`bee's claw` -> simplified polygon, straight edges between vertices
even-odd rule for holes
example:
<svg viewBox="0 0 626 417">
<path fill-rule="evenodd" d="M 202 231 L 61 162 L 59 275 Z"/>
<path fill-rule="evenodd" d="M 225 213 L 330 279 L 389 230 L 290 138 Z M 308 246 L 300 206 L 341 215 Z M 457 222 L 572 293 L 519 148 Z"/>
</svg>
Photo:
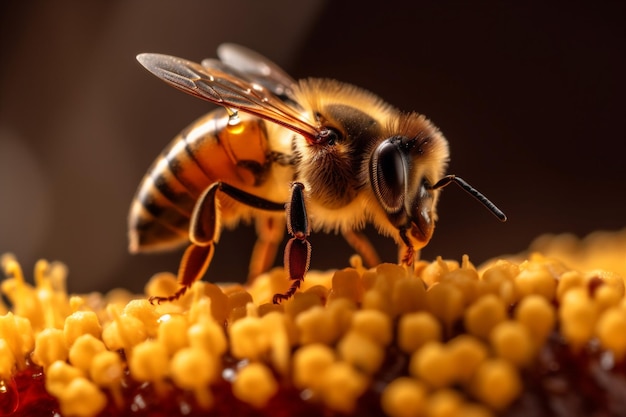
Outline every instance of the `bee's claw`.
<svg viewBox="0 0 626 417">
<path fill-rule="evenodd" d="M 153 305 L 155 304 L 159 305 L 163 302 L 171 302 L 176 300 L 183 296 L 186 292 L 189 287 L 187 286 L 183 286 L 173 294 L 169 296 L 165 297 L 161 296 L 152 296 L 147 300 Z"/>
</svg>

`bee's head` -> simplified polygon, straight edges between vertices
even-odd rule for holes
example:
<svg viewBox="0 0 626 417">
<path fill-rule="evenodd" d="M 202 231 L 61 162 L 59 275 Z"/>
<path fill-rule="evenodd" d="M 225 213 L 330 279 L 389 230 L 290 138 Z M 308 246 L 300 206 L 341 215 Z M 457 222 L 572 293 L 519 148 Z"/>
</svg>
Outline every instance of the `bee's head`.
<svg viewBox="0 0 626 417">
<path fill-rule="evenodd" d="M 401 239 L 411 247 L 418 249 L 426 245 L 432 236 L 436 214 L 436 205 L 440 191 L 431 186 L 443 176 L 449 156 L 447 142 L 438 129 L 423 116 L 412 113 L 401 117 L 394 129 L 396 133 L 379 143 L 372 152 L 369 163 L 370 179 L 375 196 L 383 209 L 390 223 L 399 230 Z"/>
</svg>

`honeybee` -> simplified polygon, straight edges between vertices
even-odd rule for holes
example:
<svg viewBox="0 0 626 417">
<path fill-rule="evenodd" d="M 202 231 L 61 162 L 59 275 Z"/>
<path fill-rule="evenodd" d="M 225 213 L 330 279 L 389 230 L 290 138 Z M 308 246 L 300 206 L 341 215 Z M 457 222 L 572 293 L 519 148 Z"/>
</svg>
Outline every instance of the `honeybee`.
<svg viewBox="0 0 626 417">
<path fill-rule="evenodd" d="M 199 98 L 222 106 L 197 120 L 180 133 L 154 162 L 140 184 L 130 210 L 129 221 L 130 252 L 167 249 L 188 244 L 180 263 L 178 274 L 179 290 L 167 297 L 152 297 L 152 302 L 176 300 L 207 271 L 223 227 L 233 228 L 241 221 L 254 221 L 258 237 L 249 264 L 249 281 L 272 266 L 286 227 L 290 237 L 284 249 L 284 262 L 291 281 L 290 289 L 273 297 L 274 303 L 290 298 L 298 289 L 309 267 L 312 247 L 307 239 L 311 231 L 339 232 L 370 267 L 380 262 L 376 250 L 361 231 L 368 222 L 374 224 L 380 233 L 393 239 L 399 247 L 399 262 L 410 266 L 432 236 L 437 215 L 436 208 L 441 189 L 452 182 L 462 187 L 501 220 L 506 221 L 505 214 L 479 192 L 459 177 L 444 174 L 449 158 L 448 142 L 437 128 L 422 114 L 401 112 L 373 94 L 352 85 L 328 79 L 307 79 L 296 81 L 274 63 L 257 53 L 238 45 L 222 43 L 217 52 L 219 59 L 207 59 L 200 64 L 179 58 L 158 54 L 141 54 L 136 57 L 147 70 L 174 87 Z"/>
</svg>

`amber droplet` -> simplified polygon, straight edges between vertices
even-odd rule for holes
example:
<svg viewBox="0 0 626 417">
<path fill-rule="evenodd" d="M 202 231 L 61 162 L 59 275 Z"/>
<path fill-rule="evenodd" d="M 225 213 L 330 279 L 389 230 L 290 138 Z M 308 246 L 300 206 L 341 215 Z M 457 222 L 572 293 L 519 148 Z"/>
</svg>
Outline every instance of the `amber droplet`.
<svg viewBox="0 0 626 417">
<path fill-rule="evenodd" d="M 8 416 L 13 414 L 17 410 L 19 403 L 19 395 L 17 387 L 15 381 L 12 377 L 9 381 L 4 379 L 0 380 L 0 416 Z"/>
</svg>

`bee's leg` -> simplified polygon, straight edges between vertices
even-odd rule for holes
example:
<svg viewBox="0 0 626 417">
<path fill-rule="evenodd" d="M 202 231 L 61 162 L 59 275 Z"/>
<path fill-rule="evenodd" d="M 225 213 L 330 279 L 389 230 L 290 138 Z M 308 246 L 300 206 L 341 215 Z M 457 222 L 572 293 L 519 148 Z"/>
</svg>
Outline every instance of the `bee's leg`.
<svg viewBox="0 0 626 417">
<path fill-rule="evenodd" d="M 190 286 L 204 275 L 212 259 L 214 251 L 214 243 L 218 240 L 219 234 L 219 220 L 217 206 L 216 193 L 221 184 L 216 182 L 212 184 L 205 190 L 196 203 L 191 218 L 189 233 L 191 243 L 185 251 L 180 263 L 177 277 L 181 288 L 171 295 L 166 297 L 160 297 L 154 296 L 149 298 L 151 303 L 155 302 L 160 303 L 166 301 L 173 301 L 183 296 Z"/>
<path fill-rule="evenodd" d="M 402 228 L 400 231 L 400 236 L 405 246 L 399 245 L 398 251 L 399 263 L 403 265 L 411 266 L 414 262 L 419 256 L 419 251 L 416 251 L 409 239 L 406 235 L 406 229 Z"/>
<path fill-rule="evenodd" d="M 215 182 L 204 191 L 196 203 L 191 217 L 189 233 L 191 244 L 187 249 L 181 260 L 178 273 L 178 281 L 181 287 L 177 292 L 167 297 L 151 297 L 150 302 L 174 301 L 182 296 L 192 284 L 203 276 L 207 269 L 212 258 L 215 244 L 219 237 L 220 228 L 219 213 L 217 206 L 217 191 L 222 192 L 241 203 L 258 209 L 272 211 L 283 211 L 285 204 L 273 202 L 251 194 L 223 182 Z"/>
<path fill-rule="evenodd" d="M 260 274 L 268 269 L 274 260 L 278 246 L 282 241 L 284 234 L 284 229 L 285 221 L 282 213 L 280 216 L 267 214 L 268 215 L 258 215 L 256 220 L 257 241 L 253 250 L 252 256 L 250 261 L 248 281 L 250 282 Z M 225 194 L 244 205 L 261 210 L 272 212 L 285 212 L 285 203 L 277 203 L 246 192 L 226 183 L 218 183 L 219 191 Z"/>
<path fill-rule="evenodd" d="M 249 269 L 248 282 L 252 282 L 257 276 L 269 269 L 275 260 L 278 248 L 283 239 L 285 227 L 285 217 L 284 216 L 258 216 L 255 223 L 257 236 L 257 240 L 254 247 L 250 261 Z"/>
<path fill-rule="evenodd" d="M 196 281 L 201 278 L 206 271 L 212 259 L 214 251 L 214 245 L 204 246 L 198 246 L 191 243 L 185 251 L 181 260 L 178 273 L 178 280 L 180 287 L 176 292 L 171 295 L 166 297 L 158 296 L 152 296 L 149 300 L 151 304 L 158 303 L 175 301 L 183 296 L 191 285 Z"/>
<path fill-rule="evenodd" d="M 292 283 L 290 287 L 285 293 L 273 295 L 273 303 L 276 304 L 283 300 L 289 299 L 298 289 L 309 267 L 311 252 L 311 246 L 307 238 L 309 235 L 310 231 L 304 198 L 304 185 L 295 181 L 292 186 L 292 191 L 291 200 L 287 207 L 287 227 L 289 234 L 293 236 L 288 242 L 285 248 L 284 263 Z"/>
<path fill-rule="evenodd" d="M 376 250 L 364 233 L 351 230 L 346 230 L 341 233 L 348 243 L 361 257 L 368 268 L 371 268 L 381 263 L 379 256 Z"/>
<path fill-rule="evenodd" d="M 398 264 L 410 266 L 420 259 L 420 250 L 417 250 L 411 247 L 400 245 L 398 248 Z"/>
</svg>

